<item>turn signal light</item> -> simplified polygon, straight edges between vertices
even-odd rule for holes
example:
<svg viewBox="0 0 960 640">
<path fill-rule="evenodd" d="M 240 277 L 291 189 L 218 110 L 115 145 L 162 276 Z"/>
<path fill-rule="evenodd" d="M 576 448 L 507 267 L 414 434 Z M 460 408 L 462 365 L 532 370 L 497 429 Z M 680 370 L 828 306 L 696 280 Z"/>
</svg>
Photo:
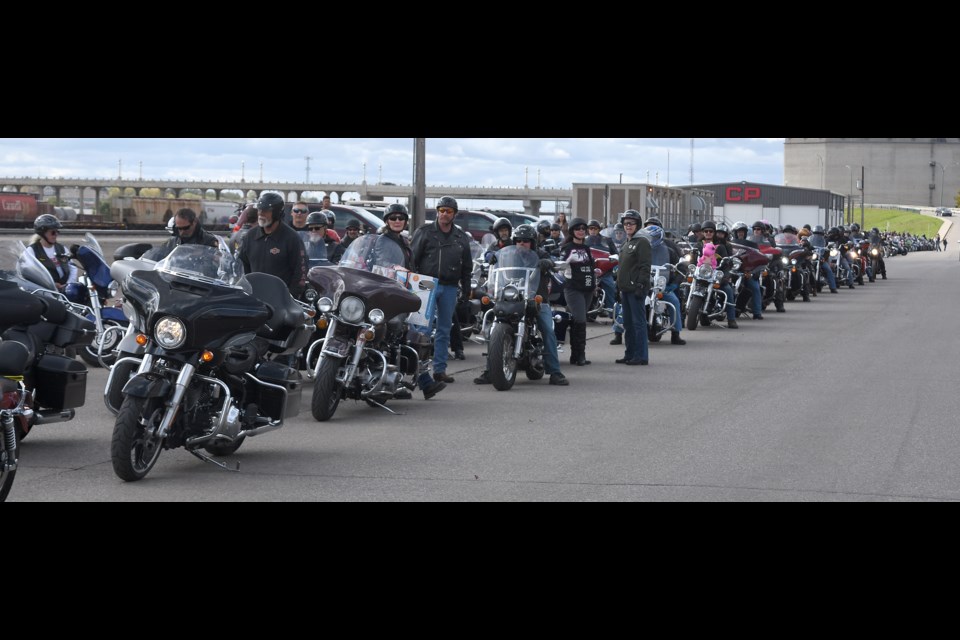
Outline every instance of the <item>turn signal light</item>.
<svg viewBox="0 0 960 640">
<path fill-rule="evenodd" d="M 202 352 L 201 357 L 202 362 L 209 363 L 214 359 L 214 353 L 210 351 L 206 350 Z"/>
<path fill-rule="evenodd" d="M 490 304 L 490 300 L 489 296 L 486 296 L 486 295 L 482 297 L 481 301 L 483 305 L 487 305 Z"/>
<path fill-rule="evenodd" d="M 713 288 L 716 289 L 720 289 L 720 283 L 716 282 L 713 284 Z"/>
<path fill-rule="evenodd" d="M 374 331 L 370 330 L 366 330 L 364 334 L 364 339 L 367 341 L 372 341 L 374 337 Z"/>
<path fill-rule="evenodd" d="M 768 271 L 764 270 L 762 273 L 763 278 L 768 276 Z"/>
<path fill-rule="evenodd" d="M 145 346 L 147 344 L 148 340 L 147 336 L 146 335 L 141 333 L 142 334 L 137 334 L 135 340 L 137 344 L 141 346 Z"/>
<path fill-rule="evenodd" d="M 541 295 L 536 295 L 535 297 L 535 301 L 538 305 L 542 303 L 542 299 L 543 300 Z"/>
<path fill-rule="evenodd" d="M 796 267 L 792 267 L 791 270 L 792 273 L 796 273 L 797 271 Z"/>
<path fill-rule="evenodd" d="M 662 300 L 663 298 L 663 294 L 662 292 L 658 292 L 656 297 L 657 297 L 658 300 Z"/>
<path fill-rule="evenodd" d="M 321 318 L 317 320 L 316 325 L 318 329 L 326 329 L 328 326 L 328 321 L 326 317 L 321 317 Z"/>
<path fill-rule="evenodd" d="M 689 283 L 693 283 L 694 279 L 692 276 L 688 276 L 687 281 Z"/>
</svg>

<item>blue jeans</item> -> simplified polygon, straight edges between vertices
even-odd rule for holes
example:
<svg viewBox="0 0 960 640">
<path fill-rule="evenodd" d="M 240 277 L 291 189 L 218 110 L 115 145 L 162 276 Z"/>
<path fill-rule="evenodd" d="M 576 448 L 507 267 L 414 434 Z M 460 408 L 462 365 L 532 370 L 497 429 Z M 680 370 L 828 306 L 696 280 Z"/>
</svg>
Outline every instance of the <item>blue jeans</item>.
<svg viewBox="0 0 960 640">
<path fill-rule="evenodd" d="M 434 345 L 433 369 L 435 374 L 446 372 L 452 322 L 457 300 L 459 295 L 459 285 L 444 285 L 438 283 L 436 289 L 437 293 L 436 300 L 437 311 L 436 316 L 436 331 Z"/>
<path fill-rule="evenodd" d="M 613 311 L 616 294 L 616 285 L 612 274 L 607 274 L 599 280 L 599 285 L 604 293 L 604 308 Z"/>
<path fill-rule="evenodd" d="M 751 303 L 753 310 L 753 314 L 756 316 L 762 315 L 762 295 L 759 282 L 760 273 L 758 272 L 753 276 L 745 280 L 745 283 L 751 294 Z"/>
<path fill-rule="evenodd" d="M 728 321 L 736 319 L 736 314 L 735 309 L 736 309 L 734 293 L 732 285 L 728 282 L 721 286 L 721 290 L 727 295 L 726 314 Z"/>
<path fill-rule="evenodd" d="M 549 305 L 545 302 L 540 305 L 540 309 L 537 320 L 538 328 L 542 336 L 544 347 L 543 352 L 544 370 L 547 375 L 560 372 L 560 366 L 557 349 L 558 345 L 554 328 L 553 315 Z"/>
<path fill-rule="evenodd" d="M 629 360 L 648 360 L 648 346 L 647 325 L 645 313 L 644 297 L 639 296 L 633 292 L 621 292 L 621 302 L 623 310 L 624 324 L 625 357 Z"/>
<path fill-rule="evenodd" d="M 830 289 L 833 290 L 837 290 L 837 285 L 835 276 L 832 270 L 827 262 L 821 262 L 820 267 L 824 274 Z"/>
<path fill-rule="evenodd" d="M 677 311 L 674 326 L 674 331 L 679 333 L 682 328 L 682 321 L 680 311 L 680 304 L 679 299 L 675 292 L 677 285 L 672 284 L 667 286 L 663 293 L 663 300 L 667 302 L 672 303 Z"/>
<path fill-rule="evenodd" d="M 841 253 L 839 261 L 839 266 L 845 266 L 848 274 L 847 281 L 848 286 L 853 286 L 853 275 L 852 266 L 849 260 Z"/>
</svg>

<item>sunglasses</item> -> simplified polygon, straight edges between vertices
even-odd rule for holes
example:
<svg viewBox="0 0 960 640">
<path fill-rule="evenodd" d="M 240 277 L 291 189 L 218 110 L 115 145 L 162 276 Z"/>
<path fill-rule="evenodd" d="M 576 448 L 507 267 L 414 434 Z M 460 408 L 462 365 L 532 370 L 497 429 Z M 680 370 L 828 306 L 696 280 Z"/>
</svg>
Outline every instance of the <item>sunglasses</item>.
<svg viewBox="0 0 960 640">
<path fill-rule="evenodd" d="M 359 229 L 354 227 L 347 227 L 345 230 L 347 233 L 354 232 L 356 233 L 359 232 Z"/>
<path fill-rule="evenodd" d="M 59 235 L 60 233 L 61 232 L 57 229 L 51 229 L 47 231 L 47 233 L 51 233 Z"/>
<path fill-rule="evenodd" d="M 180 231 L 184 231 L 188 230 L 192 227 L 192 223 L 191 225 L 183 226 L 176 226 L 175 228 Z"/>
<path fill-rule="evenodd" d="M 324 226 L 320 226 L 318 227 L 310 227 L 310 231 L 322 232 L 325 231 L 326 227 Z"/>
<path fill-rule="evenodd" d="M 392 215 L 394 216 L 390 216 L 386 219 L 389 221 L 405 221 L 405 217 L 398 215 Z"/>
<path fill-rule="evenodd" d="M 439 212 L 437 213 L 447 213 L 452 214 L 456 212 L 451 208 L 440 208 L 436 210 Z"/>
<path fill-rule="evenodd" d="M 291 210 L 294 213 L 309 213 L 308 209 L 300 208 L 295 208 Z"/>
<path fill-rule="evenodd" d="M 713 234 L 714 232 L 714 230 L 706 229 L 708 230 L 703 230 L 703 233 L 706 234 L 708 233 Z"/>
<path fill-rule="evenodd" d="M 520 243 L 527 244 L 531 244 L 532 242 L 532 240 L 526 239 L 517 239 L 515 242 L 519 244 Z"/>
<path fill-rule="evenodd" d="M 570 230 L 575 231 L 586 231 L 587 229 L 587 227 L 583 226 L 576 226 L 578 227 L 574 227 Z"/>
</svg>

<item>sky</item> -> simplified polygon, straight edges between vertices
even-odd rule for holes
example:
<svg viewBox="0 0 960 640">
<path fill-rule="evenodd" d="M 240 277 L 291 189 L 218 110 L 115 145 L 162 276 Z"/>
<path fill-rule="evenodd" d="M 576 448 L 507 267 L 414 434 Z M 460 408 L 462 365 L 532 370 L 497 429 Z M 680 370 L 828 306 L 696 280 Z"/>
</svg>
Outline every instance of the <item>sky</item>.
<svg viewBox="0 0 960 640">
<path fill-rule="evenodd" d="M 309 182 L 389 182 L 405 186 L 413 183 L 413 138 L 0 138 L 0 176 L 122 177 L 128 179 L 145 178 L 231 180 L 262 180 L 297 182 L 306 181 L 309 155 Z M 570 188 L 576 182 L 645 183 L 678 186 L 690 185 L 692 139 L 694 184 L 747 181 L 783 185 L 783 138 L 426 138 L 426 183 L 430 186 L 464 186 Z M 486 200 L 461 206 L 491 206 Z"/>
</svg>

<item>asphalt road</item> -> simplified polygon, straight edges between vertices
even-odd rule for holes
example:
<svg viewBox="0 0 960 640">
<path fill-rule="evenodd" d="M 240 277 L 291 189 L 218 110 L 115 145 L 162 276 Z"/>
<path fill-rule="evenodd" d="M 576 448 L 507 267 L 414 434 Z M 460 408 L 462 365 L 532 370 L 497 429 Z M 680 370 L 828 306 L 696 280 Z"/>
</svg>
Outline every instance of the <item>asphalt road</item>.
<svg viewBox="0 0 960 640">
<path fill-rule="evenodd" d="M 239 472 L 223 471 L 179 449 L 164 452 L 146 480 L 126 484 L 114 476 L 109 455 L 113 418 L 102 405 L 105 371 L 90 371 L 87 402 L 73 422 L 36 427 L 22 444 L 19 471 L 9 501 L 899 501 L 960 499 L 960 433 L 955 426 L 960 407 L 956 373 L 960 334 L 955 325 L 960 309 L 960 264 L 955 243 L 947 253 L 924 252 L 888 260 L 889 280 L 787 304 L 787 313 L 767 312 L 765 321 L 742 320 L 740 330 L 713 327 L 684 332 L 686 346 L 651 345 L 650 367 L 627 367 L 612 363 L 623 351 L 609 344 L 609 321 L 590 326 L 587 354 L 594 364 L 577 368 L 563 362 L 570 387 L 555 387 L 521 378 L 510 392 L 471 384 L 482 362 L 480 345 L 469 344 L 466 360 L 449 362 L 456 381 L 434 399 L 390 402 L 400 416 L 350 401 L 341 404 L 332 422 L 314 423 L 309 410 L 311 383 L 305 383 L 301 414 L 282 429 L 247 440 L 228 461 L 241 464 Z"/>
</svg>

